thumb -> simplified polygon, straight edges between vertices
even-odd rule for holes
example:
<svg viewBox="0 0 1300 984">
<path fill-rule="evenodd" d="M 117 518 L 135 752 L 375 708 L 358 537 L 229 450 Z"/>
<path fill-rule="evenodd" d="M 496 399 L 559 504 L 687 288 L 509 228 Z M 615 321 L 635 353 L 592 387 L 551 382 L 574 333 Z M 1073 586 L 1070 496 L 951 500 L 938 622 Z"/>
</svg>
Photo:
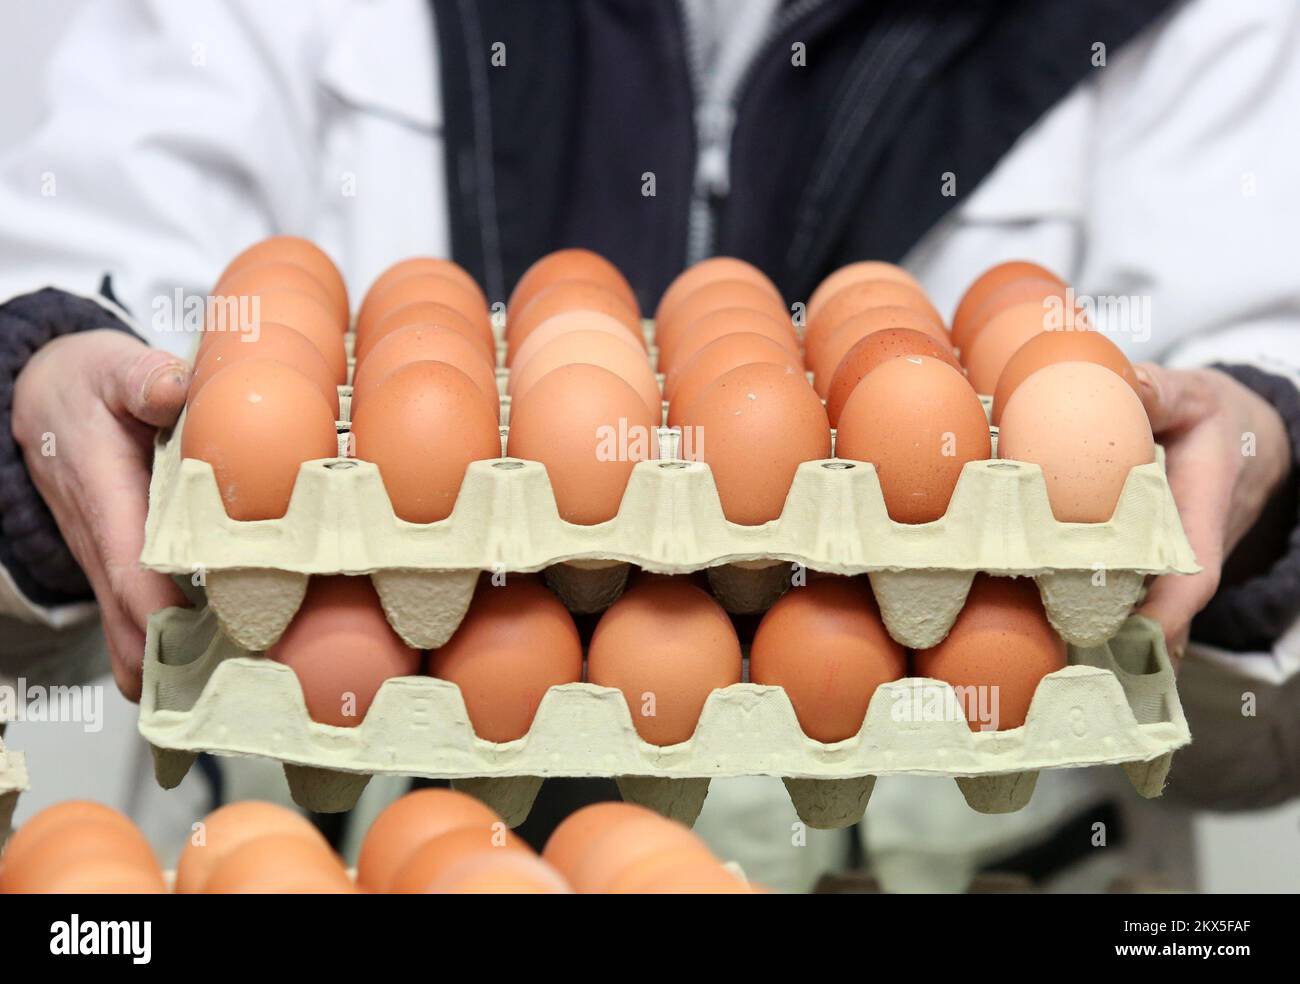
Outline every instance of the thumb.
<svg viewBox="0 0 1300 984">
<path fill-rule="evenodd" d="M 174 424 L 184 405 L 191 378 L 191 370 L 183 360 L 164 351 L 151 348 L 133 337 L 118 334 L 104 363 L 100 380 L 102 396 L 111 409 L 119 413 L 128 414 L 145 424 L 156 427 L 166 427 Z"/>
<path fill-rule="evenodd" d="M 1155 434 L 1181 430 L 1194 424 L 1205 415 L 1208 392 L 1200 373 L 1167 369 L 1153 363 L 1141 363 L 1135 367 L 1139 393 Z"/>
</svg>

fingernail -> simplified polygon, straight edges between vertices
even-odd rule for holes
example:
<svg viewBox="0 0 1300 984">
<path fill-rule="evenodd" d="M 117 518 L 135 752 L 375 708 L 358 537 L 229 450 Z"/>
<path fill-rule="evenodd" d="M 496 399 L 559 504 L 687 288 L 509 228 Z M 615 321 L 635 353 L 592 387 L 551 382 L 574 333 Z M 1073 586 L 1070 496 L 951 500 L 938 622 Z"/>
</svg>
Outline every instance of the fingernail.
<svg viewBox="0 0 1300 984">
<path fill-rule="evenodd" d="M 174 363 L 163 363 L 152 370 L 146 377 L 142 385 L 140 393 L 140 400 L 142 404 L 147 404 L 152 393 L 154 386 L 160 382 L 177 386 L 183 389 L 188 383 L 189 369 Z"/>
</svg>

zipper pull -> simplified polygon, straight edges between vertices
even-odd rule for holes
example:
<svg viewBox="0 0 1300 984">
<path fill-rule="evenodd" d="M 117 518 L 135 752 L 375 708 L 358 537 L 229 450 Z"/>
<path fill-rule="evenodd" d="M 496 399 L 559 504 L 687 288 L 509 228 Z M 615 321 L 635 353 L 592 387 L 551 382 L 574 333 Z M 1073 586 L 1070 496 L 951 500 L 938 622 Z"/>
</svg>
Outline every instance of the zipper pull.
<svg viewBox="0 0 1300 984">
<path fill-rule="evenodd" d="M 732 132 L 735 121 L 735 114 L 732 107 L 725 103 L 712 103 L 701 106 L 696 115 L 696 128 L 700 145 L 695 178 L 696 194 L 714 199 L 724 197 L 729 193 L 730 181 L 730 156 Z"/>
</svg>

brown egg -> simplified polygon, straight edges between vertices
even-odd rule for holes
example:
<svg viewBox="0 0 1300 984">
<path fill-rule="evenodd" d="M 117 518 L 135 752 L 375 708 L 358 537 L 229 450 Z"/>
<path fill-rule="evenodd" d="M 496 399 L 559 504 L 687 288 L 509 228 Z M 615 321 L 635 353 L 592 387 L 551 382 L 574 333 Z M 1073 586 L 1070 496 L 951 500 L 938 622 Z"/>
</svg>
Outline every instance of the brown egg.
<svg viewBox="0 0 1300 984">
<path fill-rule="evenodd" d="M 338 449 L 334 413 L 315 383 L 295 369 L 270 359 L 247 359 L 222 369 L 209 379 L 187 409 L 181 437 L 181 456 L 210 462 L 228 515 L 235 520 L 273 519 L 285 516 L 301 463 L 336 456 Z"/>
<path fill-rule="evenodd" d="M 946 638 L 938 646 L 915 653 L 915 675 L 945 681 L 957 689 L 961 705 L 972 730 L 1007 730 L 1024 724 L 1035 690 L 1042 677 L 1066 666 L 1066 647 L 1049 625 L 1034 580 L 978 574 L 958 618 Z"/>
<path fill-rule="evenodd" d="M 525 852 L 494 851 L 480 853 L 463 859 L 429 887 L 429 892 L 437 894 L 481 894 L 498 895 L 521 894 L 571 894 L 572 890 L 560 875 L 538 857 Z"/>
<path fill-rule="evenodd" d="M 254 297 L 275 290 L 293 290 L 308 294 L 322 303 L 329 313 L 333 326 L 341 334 L 347 330 L 349 314 L 345 302 L 342 307 L 332 298 L 328 289 L 313 275 L 295 264 L 277 261 L 244 266 L 227 274 L 213 287 L 212 294 L 215 298 Z"/>
<path fill-rule="evenodd" d="M 219 308 L 212 312 L 198 347 L 198 357 L 205 355 L 209 346 L 234 334 L 242 338 L 258 339 L 263 325 L 280 324 L 290 328 L 302 335 L 320 352 L 336 385 L 345 384 L 347 377 L 347 359 L 343 335 L 338 332 L 333 316 L 318 298 L 297 290 L 267 290 L 253 298 L 233 298 L 234 307 Z"/>
<path fill-rule="evenodd" d="M 370 337 L 392 314 L 408 306 L 422 302 L 439 304 L 451 308 L 468 321 L 474 334 L 489 353 L 495 353 L 495 337 L 492 330 L 490 316 L 479 295 L 455 279 L 425 274 L 406 277 L 395 282 L 364 310 L 364 318 L 359 314 L 356 326 L 357 356 L 360 360 L 377 339 Z M 405 327 L 412 323 L 408 321 L 400 326 Z M 389 325 L 388 330 L 397 330 Z"/>
<path fill-rule="evenodd" d="M 680 339 L 674 348 L 671 361 L 660 363 L 659 370 L 668 373 L 687 362 L 704 347 L 727 335 L 739 333 L 759 334 L 781 345 L 795 358 L 801 355 L 797 337 L 788 321 L 774 319 L 770 314 L 743 307 L 732 307 L 715 310 L 697 319 L 682 330 Z"/>
<path fill-rule="evenodd" d="M 907 356 L 886 361 L 864 378 L 846 401 L 839 420 L 836 453 L 839 458 L 870 462 L 875 465 L 889 516 L 899 523 L 926 523 L 943 517 L 965 462 L 989 459 L 992 449 L 986 415 L 977 396 L 957 369 L 939 360 L 923 356 Z"/>
<path fill-rule="evenodd" d="M 797 372 L 803 372 L 801 356 L 790 352 L 789 348 L 763 335 L 751 332 L 736 332 L 718 338 L 704 346 L 689 359 L 679 361 L 677 367 L 665 378 L 664 393 L 669 402 L 668 426 L 676 427 L 681 425 L 694 401 L 703 390 L 717 378 L 735 368 L 754 363 L 768 363 L 787 367 Z"/>
<path fill-rule="evenodd" d="M 22 890 L 55 895 L 115 895 L 166 894 L 166 886 L 161 870 L 155 865 L 140 865 L 116 856 L 85 858 L 74 865 L 60 865 L 45 875 L 39 888 Z"/>
<path fill-rule="evenodd" d="M 426 894 L 432 891 L 434 885 L 465 858 L 481 853 L 498 851 L 530 854 L 531 850 L 526 843 L 510 831 L 503 822 L 498 820 L 494 823 L 462 827 L 442 834 L 423 843 L 406 859 L 390 884 L 389 891 L 393 894 Z"/>
<path fill-rule="evenodd" d="M 553 830 L 544 847 L 541 857 L 569 878 L 585 857 L 589 846 L 602 832 L 628 820 L 653 814 L 648 808 L 616 800 L 594 803 L 583 807 L 570 814 Z"/>
<path fill-rule="evenodd" d="M 124 826 L 115 818 L 84 817 L 57 824 L 34 842 L 28 844 L 17 857 L 10 858 L 7 854 L 0 872 L 0 893 L 15 894 L 53 891 L 52 884 L 56 879 L 63 884 L 73 884 L 77 870 L 87 863 L 110 860 L 129 865 L 143 881 L 156 877 L 161 886 L 161 875 L 155 858 L 146 840 L 133 825 Z"/>
<path fill-rule="evenodd" d="M 750 683 L 784 687 L 804 733 L 817 742 L 832 743 L 856 736 L 862 727 L 869 703 L 878 686 L 906 676 L 906 656 L 902 647 L 887 634 L 866 579 L 823 578 L 787 592 L 764 616 L 755 635 L 750 654 Z"/>
<path fill-rule="evenodd" d="M 942 326 L 942 318 L 924 293 L 911 285 L 891 280 L 875 280 L 850 284 L 825 301 L 821 307 L 816 321 L 810 322 L 804 337 L 805 364 L 814 368 L 820 365 L 822 347 L 828 343 L 836 330 L 846 321 L 870 309 L 882 307 L 906 307 Z M 833 373 L 834 366 L 829 366 L 826 371 Z"/>
<path fill-rule="evenodd" d="M 767 315 L 776 322 L 792 325 L 789 312 L 768 290 L 751 282 L 734 280 L 716 280 L 699 287 L 673 306 L 671 312 L 655 324 L 655 341 L 659 351 L 658 369 L 665 372 L 674 365 L 674 348 L 683 338 L 689 326 L 703 317 L 715 311 L 736 307 L 747 308 Z"/>
<path fill-rule="evenodd" d="M 1048 365 L 1026 378 L 1008 401 L 1002 415 L 999 436 L 999 458 L 1036 463 L 1042 470 L 1053 515 L 1060 522 L 1094 523 L 1110 521 L 1131 468 L 1156 460 L 1150 421 L 1138 396 L 1122 376 L 1096 363 L 1071 361 Z"/>
<path fill-rule="evenodd" d="M 449 832 L 465 827 L 485 828 L 500 822 L 500 818 L 482 802 L 464 793 L 449 789 L 425 788 L 408 793 L 386 807 L 371 824 L 362 842 L 357 863 L 357 882 L 359 887 L 374 892 L 388 892 L 408 859 L 422 845 Z"/>
<path fill-rule="evenodd" d="M 353 457 L 377 464 L 396 517 L 411 523 L 432 523 L 446 518 L 453 512 L 469 462 L 500 457 L 500 441 L 497 412 L 478 386 L 464 372 L 446 363 L 421 361 L 396 369 L 364 397 L 354 413 L 352 425 Z"/>
<path fill-rule="evenodd" d="M 544 463 L 561 519 L 574 524 L 593 525 L 612 519 L 617 514 L 635 463 L 656 458 L 658 416 L 653 416 L 636 390 L 606 369 L 589 365 L 569 365 L 552 371 L 538 381 L 512 409 L 507 455 Z"/>
<path fill-rule="evenodd" d="M 616 292 L 601 284 L 578 280 L 566 280 L 554 283 L 537 294 L 507 325 L 507 365 L 515 367 L 518 352 L 537 328 L 554 317 L 576 311 L 589 311 L 601 313 L 615 320 L 643 351 L 646 347 L 639 317 L 635 310 Z"/>
<path fill-rule="evenodd" d="M 665 849 L 645 856 L 620 869 L 619 874 L 609 882 L 605 892 L 609 894 L 641 894 L 651 890 L 660 880 L 673 877 L 673 872 L 685 865 L 720 868 L 720 864 L 703 843 Z"/>
<path fill-rule="evenodd" d="M 136 827 L 129 818 L 117 810 L 104 804 L 88 800 L 67 800 L 48 807 L 37 813 L 20 826 L 10 837 L 0 858 L 0 867 L 14 863 L 30 848 L 41 842 L 45 838 L 66 825 L 93 822 L 113 824 L 128 832 L 136 831 Z"/>
<path fill-rule="evenodd" d="M 761 363 L 739 366 L 710 383 L 690 405 L 683 423 L 683 456 L 709 463 L 726 519 L 736 524 L 758 525 L 780 517 L 797 468 L 802 462 L 830 457 L 830 426 L 824 408 L 802 373 L 788 367 Z"/>
<path fill-rule="evenodd" d="M 510 371 L 512 378 L 522 373 L 535 354 L 561 336 L 573 331 L 597 331 L 615 338 L 634 352 L 648 364 L 648 357 L 643 337 L 639 340 L 633 337 L 621 323 L 611 316 L 596 311 L 579 309 L 567 311 L 549 318 L 532 331 L 518 349 L 510 365 Z"/>
<path fill-rule="evenodd" d="M 909 356 L 929 356 L 947 364 L 960 373 L 964 371 L 949 345 L 929 334 L 907 328 L 887 328 L 864 335 L 840 361 L 832 378 L 827 398 L 827 412 L 832 426 L 837 428 L 845 404 L 860 381 L 881 364 L 894 358 Z"/>
<path fill-rule="evenodd" d="M 975 324 L 975 315 L 991 295 L 1007 284 L 1023 279 L 1044 280 L 1054 281 L 1065 287 L 1065 282 L 1051 271 L 1038 264 L 1026 261 L 1008 261 L 989 268 L 972 282 L 960 300 L 952 320 L 952 344 L 959 349 L 965 348 L 969 343 Z"/>
<path fill-rule="evenodd" d="M 639 320 L 640 309 L 634 292 L 626 279 L 616 266 L 589 249 L 569 248 L 552 252 L 535 261 L 525 272 L 516 285 L 510 297 L 507 310 L 507 326 L 513 322 L 532 299 L 557 282 L 574 280 L 590 282 L 604 287 L 619 296 Z"/>
<path fill-rule="evenodd" d="M 363 721 L 382 684 L 388 679 L 418 674 L 422 655 L 405 644 L 388 623 L 383 608 L 368 576 L 315 576 L 311 578 L 303 602 L 279 641 L 265 655 L 292 668 L 298 677 L 308 715 L 316 722 L 341 727 L 355 727 Z"/>
<path fill-rule="evenodd" d="M 595 831 L 573 868 L 562 872 L 576 891 L 583 894 L 605 893 L 627 871 L 647 858 L 670 852 L 691 851 L 707 853 L 707 848 L 702 840 L 687 828 L 658 814 L 643 808 L 637 816 L 621 816 L 618 820 Z"/>
<path fill-rule="evenodd" d="M 1135 371 L 1119 347 L 1098 332 L 1089 330 L 1063 330 L 1042 332 L 1017 349 L 1000 374 L 995 390 L 991 421 L 997 425 L 1008 400 L 1025 379 L 1045 366 L 1067 361 L 1091 362 L 1103 366 L 1119 375 L 1135 392 L 1139 392 Z"/>
<path fill-rule="evenodd" d="M 779 291 L 769 278 L 753 264 L 733 257 L 715 256 L 696 263 L 686 269 L 671 282 L 660 299 L 654 316 L 657 323 L 671 318 L 674 310 L 684 299 L 699 288 L 717 281 L 737 281 L 749 283 L 766 291 L 773 299 L 784 307 L 784 301 Z"/>
<path fill-rule="evenodd" d="M 352 402 L 353 412 L 395 371 L 409 364 L 425 361 L 447 363 L 467 375 L 499 417 L 500 396 L 493 367 L 483 356 L 482 349 L 462 333 L 452 328 L 436 325 L 414 325 L 385 335 L 371 349 L 364 364 L 358 365 L 353 379 Z"/>
<path fill-rule="evenodd" d="M 495 372 L 497 358 L 495 342 L 490 330 L 481 322 L 473 322 L 448 305 L 434 301 L 417 301 L 390 312 L 378 321 L 363 340 L 359 338 L 356 347 L 357 367 L 368 361 L 371 352 L 391 334 L 413 327 L 441 327 L 456 331 L 472 344 L 480 358 Z"/>
<path fill-rule="evenodd" d="M 429 653 L 427 674 L 458 684 L 476 735 L 486 741 L 505 742 L 523 737 L 531 727 L 536 711 L 550 687 L 582 681 L 582 647 L 573 619 L 560 601 L 539 582 L 513 574 L 504 585 L 494 585 L 489 577 L 480 580 L 468 613 L 446 645 Z"/>
<path fill-rule="evenodd" d="M 739 643 L 733 625 L 719 603 L 684 577 L 640 581 L 625 593 L 604 613 L 597 625 L 588 651 L 588 682 L 622 690 L 635 726 L 643 740 L 656 745 L 674 745 L 692 737 L 706 700 L 713 691 L 741 682 L 741 659 Z"/>
<path fill-rule="evenodd" d="M 509 391 L 512 399 L 522 399 L 533 385 L 553 370 L 572 364 L 590 364 L 609 370 L 634 388 L 644 401 L 651 416 L 656 419 L 662 414 L 662 400 L 658 383 L 644 351 L 628 345 L 625 341 L 598 330 L 567 332 L 556 338 L 549 344 L 532 355 L 524 369 L 511 372 Z"/>
<path fill-rule="evenodd" d="M 229 365 L 251 358 L 268 358 L 294 368 L 314 383 L 328 403 L 335 418 L 339 417 L 338 382 L 319 350 L 302 334 L 284 325 L 271 323 L 261 323 L 257 336 L 231 333 L 214 338 L 205 348 L 196 362 L 187 400 L 191 402 L 209 379 L 217 372 Z"/>
<path fill-rule="evenodd" d="M 822 398 L 827 398 L 835 372 L 849 351 L 862 339 L 875 332 L 893 329 L 906 329 L 918 331 L 930 336 L 945 349 L 951 352 L 947 334 L 941 323 L 920 311 L 896 305 L 868 309 L 849 318 L 832 330 L 819 349 L 817 357 L 809 367 L 814 371 L 814 388 Z"/>
<path fill-rule="evenodd" d="M 399 281 L 412 276 L 436 276 L 455 281 L 476 295 L 484 308 L 488 307 L 488 301 L 480 286 L 464 268 L 450 259 L 418 256 L 398 261 L 387 268 L 374 280 L 362 303 L 360 311 L 364 311 L 367 305 L 377 302 L 384 291 Z"/>
<path fill-rule="evenodd" d="M 194 826 L 177 862 L 174 891 L 184 894 L 202 892 L 211 872 L 230 853 L 251 840 L 272 834 L 294 835 L 325 845 L 324 839 L 315 826 L 303 816 L 290 809 L 269 802 L 243 801 L 227 804 L 210 813 Z"/>
<path fill-rule="evenodd" d="M 323 840 L 314 840 L 291 834 L 266 834 L 246 842 L 226 854 L 212 870 L 203 890 L 208 894 L 352 894 L 355 889 L 341 861 Z"/>
<path fill-rule="evenodd" d="M 966 340 L 966 348 L 970 347 L 991 319 L 1008 308 L 1027 302 L 1036 302 L 1041 306 L 1050 303 L 1049 299 L 1054 297 L 1064 311 L 1068 288 L 1054 279 L 1032 277 L 1015 280 L 993 291 L 970 318 L 970 326 Z"/>
<path fill-rule="evenodd" d="M 912 274 L 892 263 L 871 260 L 852 263 L 838 269 L 822 280 L 808 301 L 806 323 L 812 324 L 826 302 L 843 288 L 859 283 L 881 280 L 905 284 L 924 294 L 923 286 Z"/>
<path fill-rule="evenodd" d="M 659 866 L 651 875 L 632 883 L 632 887 L 625 887 L 621 891 L 625 893 L 682 895 L 689 894 L 753 894 L 752 887 L 726 869 L 715 859 L 696 856 L 679 859 L 676 864 Z"/>
<path fill-rule="evenodd" d="M 345 324 L 350 312 L 348 294 L 344 280 L 336 265 L 326 253 L 308 239 L 286 235 L 276 235 L 253 244 L 238 255 L 228 264 L 219 281 L 223 281 L 230 275 L 244 268 L 270 262 L 283 262 L 295 265 L 312 275 L 321 285 L 327 294 L 331 310 L 345 312 Z"/>
<path fill-rule="evenodd" d="M 968 379 L 978 393 L 990 395 L 994 392 L 998 378 L 1006 364 L 1020 347 L 1038 334 L 1047 330 L 1044 309 L 1040 303 L 1031 301 L 1012 306 L 993 317 L 961 354 L 962 362 L 966 366 Z"/>
</svg>

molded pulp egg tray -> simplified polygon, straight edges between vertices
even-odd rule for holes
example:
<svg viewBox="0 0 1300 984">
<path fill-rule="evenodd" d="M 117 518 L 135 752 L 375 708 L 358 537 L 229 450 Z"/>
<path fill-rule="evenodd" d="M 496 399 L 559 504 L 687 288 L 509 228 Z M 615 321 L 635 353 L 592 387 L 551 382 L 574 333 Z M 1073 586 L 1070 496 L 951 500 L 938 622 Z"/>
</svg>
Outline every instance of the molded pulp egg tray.
<svg viewBox="0 0 1300 984">
<path fill-rule="evenodd" d="M 732 613 L 763 612 L 791 585 L 791 563 L 838 575 L 868 573 L 888 631 L 903 646 L 926 649 L 944 638 L 958 614 L 976 571 L 1035 577 L 1051 623 L 1068 643 L 1093 647 L 1109 639 L 1135 607 L 1147 575 L 1198 571 L 1164 474 L 1163 459 L 1132 469 L 1110 522 L 1093 524 L 1061 523 L 1054 519 L 1038 465 L 996 460 L 967 463 L 943 518 L 923 525 L 898 524 L 889 518 L 872 464 L 833 459 L 800 464 L 780 518 L 757 527 L 727 522 L 707 463 L 678 459 L 679 430 L 660 429 L 660 460 L 636 463 L 616 517 L 597 526 L 575 526 L 560 519 L 544 465 L 505 457 L 470 464 L 452 514 L 440 522 L 418 526 L 395 517 L 376 465 L 344 457 L 302 464 L 287 513 L 280 519 L 238 523 L 227 516 L 209 463 L 180 458 L 182 419 L 156 446 L 142 564 L 154 570 L 191 578 L 201 573 L 209 603 L 229 635 L 247 650 L 266 650 L 277 640 L 299 607 L 310 574 L 371 574 L 390 622 L 409 645 L 434 649 L 447 641 L 465 613 L 480 571 L 545 572 L 551 586 L 574 612 L 598 612 L 618 598 L 632 564 L 657 573 L 688 573 L 707 568 L 713 592 Z M 351 389 L 341 387 L 340 449 L 345 447 Z M 502 397 L 502 451 L 508 431 L 509 398 Z"/>
<path fill-rule="evenodd" d="M 12 819 L 19 795 L 28 788 L 28 781 L 23 754 L 7 749 L 0 739 L 0 848 L 2 848 L 11 830 Z"/>
<path fill-rule="evenodd" d="M 909 678 L 878 687 L 858 736 L 830 745 L 804 736 L 784 689 L 741 682 L 709 696 L 691 740 L 663 748 L 640 740 L 621 691 L 582 682 L 552 687 L 543 698 L 529 733 L 516 741 L 495 744 L 475 737 L 457 685 L 424 676 L 386 680 L 359 726 L 343 728 L 310 721 L 296 675 L 290 668 L 241 649 L 222 632 L 211 609 L 166 609 L 149 619 L 139 731 L 153 745 L 157 778 L 167 788 L 180 782 L 198 752 L 267 757 L 282 761 L 294 798 L 307 809 L 338 812 L 353 806 L 373 773 L 447 778 L 491 804 L 512 826 L 525 819 L 544 776 L 614 776 L 624 796 L 689 824 L 698 817 L 711 777 L 769 775 L 782 776 L 800 818 L 814 827 L 843 827 L 861 819 L 877 775 L 912 774 L 955 777 L 972 808 L 991 813 L 1015 811 L 1028 803 L 1039 769 L 1122 763 L 1141 796 L 1160 795 L 1173 752 L 1190 740 L 1161 633 L 1152 621 L 1133 616 L 1107 645 L 1070 648 L 1070 664 L 1040 681 L 1023 727 L 974 734 L 962 716 L 932 712 L 952 690 L 938 681 Z"/>
</svg>

